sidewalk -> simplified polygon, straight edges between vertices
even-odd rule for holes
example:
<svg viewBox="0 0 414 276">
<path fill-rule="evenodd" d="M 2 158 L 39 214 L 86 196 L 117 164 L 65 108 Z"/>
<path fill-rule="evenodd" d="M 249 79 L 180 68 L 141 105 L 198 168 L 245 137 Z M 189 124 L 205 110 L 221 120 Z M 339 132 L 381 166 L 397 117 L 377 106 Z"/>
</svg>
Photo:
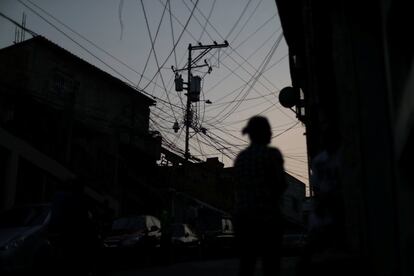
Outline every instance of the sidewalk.
<svg viewBox="0 0 414 276">
<path fill-rule="evenodd" d="M 179 263 L 167 266 L 162 266 L 142 268 L 119 271 L 115 271 L 109 274 L 111 276 L 151 276 L 237 276 L 238 268 L 238 259 L 223 259 L 221 260 L 214 260 L 193 262 Z M 295 267 L 297 259 L 293 257 L 282 259 L 282 276 L 295 276 Z M 260 263 L 259 261 L 256 272 L 256 276 L 262 276 Z"/>
</svg>

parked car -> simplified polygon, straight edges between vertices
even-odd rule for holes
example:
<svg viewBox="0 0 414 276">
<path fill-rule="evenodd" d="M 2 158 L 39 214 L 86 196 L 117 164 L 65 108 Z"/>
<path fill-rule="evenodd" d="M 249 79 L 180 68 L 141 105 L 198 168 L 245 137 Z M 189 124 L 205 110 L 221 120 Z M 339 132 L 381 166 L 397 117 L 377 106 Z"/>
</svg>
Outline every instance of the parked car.
<svg viewBox="0 0 414 276">
<path fill-rule="evenodd" d="M 18 206 L 5 211 L 0 214 L 0 271 L 17 273 L 18 272 L 32 271 L 37 268 L 39 268 L 48 261 L 48 257 L 51 251 L 50 243 L 48 242 L 47 231 L 47 227 L 50 219 L 51 209 L 49 204 L 32 205 Z"/>
<path fill-rule="evenodd" d="M 230 255 L 234 254 L 235 244 L 235 235 L 233 226 L 231 218 L 221 218 L 220 223 L 203 232 L 202 246 L 206 254 L 221 255 L 219 254 Z"/>
<path fill-rule="evenodd" d="M 198 236 L 187 224 L 180 223 L 176 223 L 171 226 L 172 228 L 172 245 L 176 247 L 186 247 L 184 248 L 198 247 L 200 244 L 200 240 Z"/>
<path fill-rule="evenodd" d="M 121 248 L 144 247 L 151 248 L 160 246 L 161 232 L 161 224 L 159 219 L 150 215 L 139 215 L 141 216 L 122 217 L 113 221 L 111 230 L 104 240 L 104 246 L 108 248 Z"/>
</svg>

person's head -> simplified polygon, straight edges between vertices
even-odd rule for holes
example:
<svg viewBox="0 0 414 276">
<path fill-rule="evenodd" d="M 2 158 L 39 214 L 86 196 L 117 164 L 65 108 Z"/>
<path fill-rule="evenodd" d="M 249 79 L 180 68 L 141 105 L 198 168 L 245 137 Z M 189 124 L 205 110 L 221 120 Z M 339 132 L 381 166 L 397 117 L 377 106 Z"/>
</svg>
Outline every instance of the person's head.
<svg viewBox="0 0 414 276">
<path fill-rule="evenodd" d="M 243 135 L 248 134 L 250 139 L 252 143 L 259 144 L 263 144 L 268 145 L 271 141 L 271 137 L 272 133 L 271 131 L 271 127 L 266 117 L 260 116 L 252 116 L 254 117 L 250 118 L 246 126 L 243 128 L 242 133 Z"/>
</svg>

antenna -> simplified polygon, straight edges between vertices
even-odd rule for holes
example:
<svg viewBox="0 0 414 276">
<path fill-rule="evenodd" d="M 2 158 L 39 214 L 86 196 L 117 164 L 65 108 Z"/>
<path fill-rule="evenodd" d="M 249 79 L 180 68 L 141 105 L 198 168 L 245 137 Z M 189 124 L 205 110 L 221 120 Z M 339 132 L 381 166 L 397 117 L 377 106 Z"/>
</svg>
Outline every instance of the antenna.
<svg viewBox="0 0 414 276">
<path fill-rule="evenodd" d="M 19 31 L 18 27 L 16 25 L 15 27 L 15 37 L 13 42 L 14 44 L 18 43 Z"/>
<path fill-rule="evenodd" d="M 38 36 L 38 34 L 33 31 L 29 29 L 28 29 L 17 22 L 11 18 L 7 16 L 0 11 L 0 16 L 6 19 L 12 23 L 16 26 L 15 31 L 15 40 L 12 42 L 17 43 L 18 41 L 18 39 L 20 35 L 19 29 L 21 29 L 28 32 L 28 33 L 34 37 Z M 24 18 L 24 23 L 26 23 L 26 19 L 25 19 Z M 25 17 L 26 18 L 26 15 Z M 17 28 L 18 27 L 20 28 Z"/>
<path fill-rule="evenodd" d="M 26 19 L 27 17 L 25 13 L 23 11 L 22 18 L 22 26 L 25 28 L 22 28 L 21 35 L 21 42 L 25 40 L 25 33 L 26 23 Z"/>
<path fill-rule="evenodd" d="M 25 13 L 23 11 L 22 18 L 22 22 L 20 26 L 18 25 L 16 25 L 15 30 L 15 37 L 13 42 L 14 44 L 19 43 L 25 40 L 25 36 L 26 22 L 27 17 Z"/>
</svg>

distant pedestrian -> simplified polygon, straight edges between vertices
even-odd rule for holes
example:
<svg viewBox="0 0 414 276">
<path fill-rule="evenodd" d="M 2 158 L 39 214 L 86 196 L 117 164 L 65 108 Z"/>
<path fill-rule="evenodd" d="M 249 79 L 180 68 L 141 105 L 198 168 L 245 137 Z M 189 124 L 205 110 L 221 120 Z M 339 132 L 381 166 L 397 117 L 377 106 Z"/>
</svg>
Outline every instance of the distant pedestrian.
<svg viewBox="0 0 414 276">
<path fill-rule="evenodd" d="M 307 275 L 314 272 L 321 276 L 326 275 L 338 274 L 337 268 L 346 258 L 346 242 L 342 186 L 340 179 L 341 136 L 335 126 L 331 125 L 324 128 L 322 132 L 322 145 L 321 150 L 313 159 L 311 163 L 311 173 L 310 183 L 313 191 L 312 201 L 313 207 L 309 215 L 308 224 L 308 244 L 298 266 L 298 275 Z"/>
<path fill-rule="evenodd" d="M 280 274 L 280 266 L 283 223 L 280 207 L 280 199 L 287 186 L 284 173 L 284 161 L 281 152 L 276 148 L 268 146 L 271 141 L 272 134 L 270 125 L 266 117 L 256 116 L 250 119 L 246 127 L 242 130 L 242 134 L 248 134 L 251 144 L 237 156 L 235 163 L 236 188 L 234 222 L 237 245 L 237 250 L 240 255 L 239 276 L 253 276 L 258 258 L 262 260 L 264 276 L 274 276 Z"/>
<path fill-rule="evenodd" d="M 322 150 L 315 157 L 312 161 L 311 166 L 312 175 L 310 180 L 313 190 L 313 199 L 314 207 L 310 215 L 309 222 L 309 229 L 311 241 L 317 247 L 321 250 L 328 248 L 338 248 L 343 246 L 344 238 L 342 234 L 344 230 L 344 217 L 342 191 L 342 186 L 340 180 L 339 173 L 340 163 L 339 165 L 341 138 L 337 129 L 332 126 L 328 126 L 323 130 L 322 137 Z"/>
</svg>

